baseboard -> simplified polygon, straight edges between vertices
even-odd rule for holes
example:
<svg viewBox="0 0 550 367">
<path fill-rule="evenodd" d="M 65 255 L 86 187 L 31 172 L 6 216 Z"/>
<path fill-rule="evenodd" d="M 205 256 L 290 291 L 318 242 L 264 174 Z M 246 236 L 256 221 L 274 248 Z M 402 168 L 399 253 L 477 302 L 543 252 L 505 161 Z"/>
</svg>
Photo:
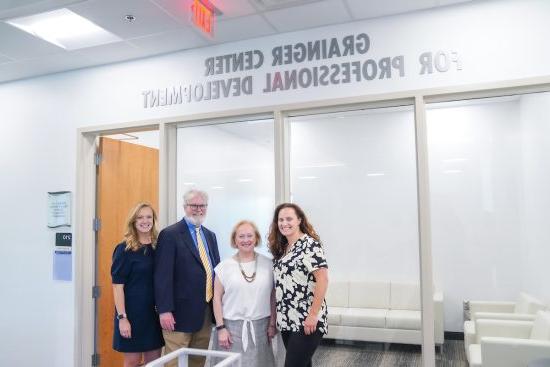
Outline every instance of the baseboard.
<svg viewBox="0 0 550 367">
<path fill-rule="evenodd" d="M 385 344 L 382 342 L 371 342 L 363 341 L 349 340 L 333 339 L 323 338 L 321 343 L 327 345 L 336 345 L 334 344 L 342 345 L 359 346 L 363 346 L 369 344 Z M 464 332 L 444 331 L 444 340 L 464 340 Z"/>
<path fill-rule="evenodd" d="M 464 340 L 464 334 L 463 332 L 445 331 L 444 334 L 444 339 L 447 340 Z"/>
</svg>

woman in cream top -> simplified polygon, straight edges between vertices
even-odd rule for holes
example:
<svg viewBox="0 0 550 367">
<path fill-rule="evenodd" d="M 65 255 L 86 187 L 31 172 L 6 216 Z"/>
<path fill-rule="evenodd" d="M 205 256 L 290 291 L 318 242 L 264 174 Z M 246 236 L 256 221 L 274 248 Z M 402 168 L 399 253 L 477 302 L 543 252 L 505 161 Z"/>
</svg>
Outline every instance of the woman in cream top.
<svg viewBox="0 0 550 367">
<path fill-rule="evenodd" d="M 260 235 L 255 225 L 248 221 L 241 221 L 234 227 L 231 238 L 231 245 L 238 250 L 235 255 L 222 261 L 215 269 L 214 296 L 214 312 L 218 337 L 217 342 L 219 349 L 242 353 L 242 367 L 274 367 L 274 357 L 270 342 L 276 332 L 275 325 L 272 261 L 267 257 L 256 252 L 255 248 L 259 243 Z"/>
</svg>

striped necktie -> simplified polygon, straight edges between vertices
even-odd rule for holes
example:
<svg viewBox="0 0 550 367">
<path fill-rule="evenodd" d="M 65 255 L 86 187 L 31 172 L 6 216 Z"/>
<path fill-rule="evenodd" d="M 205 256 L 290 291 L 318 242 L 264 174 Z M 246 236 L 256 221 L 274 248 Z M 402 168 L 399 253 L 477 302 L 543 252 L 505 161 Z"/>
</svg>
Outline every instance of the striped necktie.
<svg viewBox="0 0 550 367">
<path fill-rule="evenodd" d="M 197 241 L 197 245 L 201 261 L 205 269 L 206 273 L 206 302 L 208 302 L 212 299 L 213 295 L 213 288 L 212 269 L 208 257 L 205 246 L 202 239 L 200 232 L 200 227 L 195 227 L 196 237 Z"/>
</svg>

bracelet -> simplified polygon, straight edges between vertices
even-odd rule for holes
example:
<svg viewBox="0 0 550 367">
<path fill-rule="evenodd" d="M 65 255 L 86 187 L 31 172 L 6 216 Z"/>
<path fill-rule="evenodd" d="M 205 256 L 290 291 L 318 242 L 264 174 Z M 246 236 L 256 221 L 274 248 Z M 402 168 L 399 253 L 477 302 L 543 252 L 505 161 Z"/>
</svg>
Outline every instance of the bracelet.
<svg viewBox="0 0 550 367">
<path fill-rule="evenodd" d="M 226 328 L 227 327 L 223 324 L 222 324 L 218 326 L 216 326 L 216 330 L 221 330 Z"/>
</svg>

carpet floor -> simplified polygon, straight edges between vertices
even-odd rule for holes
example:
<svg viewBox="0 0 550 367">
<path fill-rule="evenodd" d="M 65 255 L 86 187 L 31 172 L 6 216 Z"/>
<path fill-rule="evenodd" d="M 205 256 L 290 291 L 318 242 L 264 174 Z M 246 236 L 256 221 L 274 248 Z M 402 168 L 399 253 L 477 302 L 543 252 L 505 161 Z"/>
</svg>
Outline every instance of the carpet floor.
<svg viewBox="0 0 550 367">
<path fill-rule="evenodd" d="M 421 367 L 422 362 L 421 355 L 421 347 L 416 345 L 392 344 L 386 345 L 382 343 L 363 343 L 341 344 L 326 339 L 317 350 L 313 359 L 313 366 L 321 367 Z M 462 340 L 447 340 L 444 345 L 441 351 L 436 351 L 436 367 L 468 367 L 464 349 L 464 345 Z"/>
</svg>

